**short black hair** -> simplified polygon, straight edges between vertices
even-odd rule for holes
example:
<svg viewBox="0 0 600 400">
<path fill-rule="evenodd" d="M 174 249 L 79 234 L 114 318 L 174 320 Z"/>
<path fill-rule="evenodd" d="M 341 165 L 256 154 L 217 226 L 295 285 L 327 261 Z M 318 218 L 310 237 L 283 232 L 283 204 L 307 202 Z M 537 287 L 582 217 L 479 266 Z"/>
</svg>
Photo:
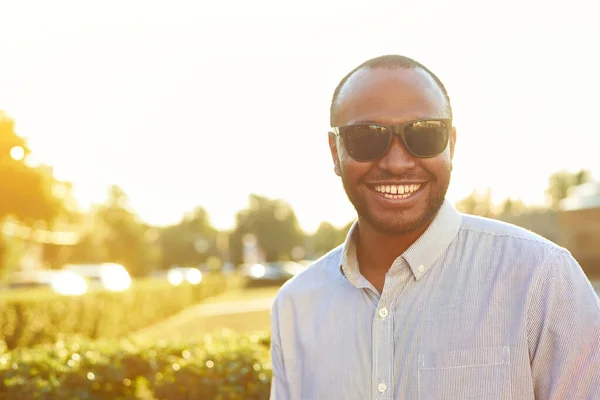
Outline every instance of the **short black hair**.
<svg viewBox="0 0 600 400">
<path fill-rule="evenodd" d="M 420 63 L 408 57 L 400 55 L 383 55 L 366 61 L 361 64 L 348 73 L 338 84 L 333 94 L 330 107 L 330 126 L 336 126 L 337 112 L 337 102 L 340 92 L 345 84 L 353 74 L 364 68 L 371 69 L 384 68 L 395 69 L 393 68 L 416 69 L 421 69 L 431 76 L 442 91 L 447 101 L 448 105 L 449 116 L 452 120 L 452 109 L 448 93 L 444 85 L 438 77 L 426 67 Z"/>
</svg>

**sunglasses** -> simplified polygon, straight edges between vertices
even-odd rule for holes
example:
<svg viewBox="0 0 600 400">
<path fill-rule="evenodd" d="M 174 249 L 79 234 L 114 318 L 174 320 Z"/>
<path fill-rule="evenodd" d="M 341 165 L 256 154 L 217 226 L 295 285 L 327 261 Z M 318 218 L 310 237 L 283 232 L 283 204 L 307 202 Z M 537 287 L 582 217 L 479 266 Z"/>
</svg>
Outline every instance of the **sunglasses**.
<svg viewBox="0 0 600 400">
<path fill-rule="evenodd" d="M 386 154 L 393 140 L 393 135 L 399 136 L 408 152 L 416 157 L 423 158 L 433 157 L 442 153 L 448 144 L 452 123 L 450 119 L 423 119 L 392 126 L 370 123 L 348 125 L 332 128 L 334 134 L 341 136 L 345 148 L 350 157 L 357 161 L 364 162 L 378 160 Z"/>
</svg>

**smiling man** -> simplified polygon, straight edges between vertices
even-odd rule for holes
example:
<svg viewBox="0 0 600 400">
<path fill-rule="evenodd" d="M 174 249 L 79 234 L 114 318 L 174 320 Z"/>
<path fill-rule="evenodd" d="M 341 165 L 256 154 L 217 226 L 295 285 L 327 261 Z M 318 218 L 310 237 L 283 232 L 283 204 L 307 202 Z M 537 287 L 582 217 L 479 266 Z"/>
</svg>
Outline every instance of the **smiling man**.
<svg viewBox="0 0 600 400">
<path fill-rule="evenodd" d="M 345 242 L 288 282 L 279 291 L 272 309 L 272 350 L 273 371 L 272 400 L 340 399 L 600 399 L 600 301 L 578 264 L 566 249 L 516 226 L 459 213 L 445 198 L 450 181 L 456 137 L 450 101 L 443 84 L 432 72 L 414 60 L 401 56 L 384 56 L 364 62 L 348 74 L 335 89 L 331 105 L 331 129 L 329 141 L 334 167 L 358 216 Z"/>
</svg>

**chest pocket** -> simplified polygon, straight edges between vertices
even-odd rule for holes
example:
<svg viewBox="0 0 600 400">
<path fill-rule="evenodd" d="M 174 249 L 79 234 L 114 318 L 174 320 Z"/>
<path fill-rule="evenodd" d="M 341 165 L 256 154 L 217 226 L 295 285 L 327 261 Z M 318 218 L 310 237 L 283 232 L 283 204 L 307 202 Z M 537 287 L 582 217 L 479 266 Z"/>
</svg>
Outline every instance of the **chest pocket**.
<svg viewBox="0 0 600 400">
<path fill-rule="evenodd" d="M 470 400 L 474 399 L 497 400 L 511 400 L 510 371 L 510 349 L 506 346 L 500 347 L 492 347 L 419 354 L 418 379 L 419 400 Z"/>
</svg>

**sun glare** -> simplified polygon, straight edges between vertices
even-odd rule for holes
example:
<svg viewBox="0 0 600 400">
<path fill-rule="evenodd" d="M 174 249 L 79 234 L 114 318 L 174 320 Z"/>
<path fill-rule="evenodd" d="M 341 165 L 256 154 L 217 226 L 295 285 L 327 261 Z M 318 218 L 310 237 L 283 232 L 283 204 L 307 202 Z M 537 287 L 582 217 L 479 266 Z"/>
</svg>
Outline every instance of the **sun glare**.
<svg viewBox="0 0 600 400">
<path fill-rule="evenodd" d="M 24 158 L 25 154 L 25 153 L 24 149 L 20 146 L 14 146 L 10 151 L 10 156 L 15 160 L 20 161 Z"/>
</svg>

